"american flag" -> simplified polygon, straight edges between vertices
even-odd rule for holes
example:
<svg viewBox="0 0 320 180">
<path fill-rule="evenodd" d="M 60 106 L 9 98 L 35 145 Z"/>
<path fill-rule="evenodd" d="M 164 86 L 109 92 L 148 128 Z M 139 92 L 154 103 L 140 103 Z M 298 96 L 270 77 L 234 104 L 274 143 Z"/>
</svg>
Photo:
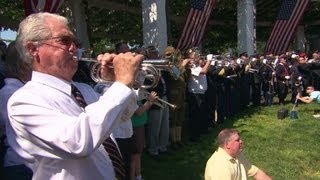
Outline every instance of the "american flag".
<svg viewBox="0 0 320 180">
<path fill-rule="evenodd" d="M 297 26 L 306 8 L 310 1 L 311 0 L 284 0 L 281 6 L 274 26 L 266 45 L 265 52 L 269 52 L 271 53 L 278 54 L 283 53 L 287 51 L 293 36 L 296 32 Z"/>
<path fill-rule="evenodd" d="M 44 12 L 56 13 L 59 9 L 63 3 L 65 1 L 63 0 L 24 0 L 25 14 L 27 16 L 33 13 Z"/>
<path fill-rule="evenodd" d="M 202 39 L 209 20 L 214 9 L 216 5 L 216 0 L 192 0 L 191 3 L 191 8 L 190 10 L 183 29 L 182 34 L 179 40 L 176 48 L 182 50 L 197 46 L 200 44 Z"/>
</svg>

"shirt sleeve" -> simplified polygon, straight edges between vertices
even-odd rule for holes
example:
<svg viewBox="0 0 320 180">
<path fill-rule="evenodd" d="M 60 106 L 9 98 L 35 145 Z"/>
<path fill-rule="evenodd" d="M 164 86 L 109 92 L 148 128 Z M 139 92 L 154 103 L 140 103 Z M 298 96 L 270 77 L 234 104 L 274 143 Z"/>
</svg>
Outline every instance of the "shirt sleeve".
<svg viewBox="0 0 320 180">
<path fill-rule="evenodd" d="M 248 161 L 242 153 L 239 157 L 239 160 L 240 162 L 244 167 L 249 177 L 252 177 L 253 176 L 258 172 L 259 168 L 254 165 L 251 164 L 249 160 Z"/>
</svg>

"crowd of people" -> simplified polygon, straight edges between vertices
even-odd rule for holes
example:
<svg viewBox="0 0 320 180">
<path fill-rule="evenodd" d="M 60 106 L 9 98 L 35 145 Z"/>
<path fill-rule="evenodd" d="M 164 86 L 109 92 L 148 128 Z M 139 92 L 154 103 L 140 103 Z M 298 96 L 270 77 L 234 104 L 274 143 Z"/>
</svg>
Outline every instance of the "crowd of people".
<svg viewBox="0 0 320 180">
<path fill-rule="evenodd" d="M 200 141 L 200 136 L 207 133 L 211 128 L 223 123 L 228 118 L 251 106 L 273 105 L 276 95 L 279 104 L 285 105 L 290 87 L 292 95 L 290 100 L 293 104 L 299 101 L 308 103 L 315 99 L 320 99 L 317 89 L 320 85 L 318 73 L 319 53 L 314 53 L 311 60 L 305 53 L 290 52 L 275 56 L 271 54 L 252 56 L 242 53 L 236 58 L 229 55 L 203 55 L 198 47 L 194 47 L 182 52 L 171 46 L 167 47 L 163 53 L 153 46 L 131 52 L 127 43 L 116 43 L 115 51 L 98 55 L 97 59 L 100 65 L 99 74 L 103 82 L 92 82 L 89 78 L 90 65 L 78 61 L 78 43 L 74 34 L 70 28 L 67 19 L 58 15 L 47 13 L 37 13 L 29 16 L 20 23 L 17 39 L 7 47 L 1 49 L 1 60 L 5 68 L 1 73 L 4 79 L 0 92 L 1 100 L 0 124 L 2 160 L 2 176 L 6 179 L 118 179 L 142 180 L 141 157 L 146 149 L 148 155 L 155 159 L 184 147 L 182 139 L 183 131 L 188 140 L 196 143 Z M 163 64 L 155 87 L 143 88 L 143 83 L 156 80 L 145 76 L 137 80 L 137 75 L 141 74 L 141 64 L 148 59 L 153 60 L 162 59 L 169 60 L 169 64 Z M 234 143 L 238 142 L 236 154 L 229 154 L 234 160 L 239 157 L 241 149 L 241 141 L 237 130 L 225 130 L 218 135 L 219 145 L 218 153 L 226 155 L 224 151 L 229 152 L 230 141 Z M 218 165 L 209 160 L 205 174 L 207 180 L 221 170 L 210 170 Z M 249 175 L 269 177 L 255 166 L 249 171 Z M 226 174 L 216 177 L 227 177 Z M 169 106 L 164 101 L 174 105 Z M 304 97 L 309 93 L 311 97 Z"/>
</svg>

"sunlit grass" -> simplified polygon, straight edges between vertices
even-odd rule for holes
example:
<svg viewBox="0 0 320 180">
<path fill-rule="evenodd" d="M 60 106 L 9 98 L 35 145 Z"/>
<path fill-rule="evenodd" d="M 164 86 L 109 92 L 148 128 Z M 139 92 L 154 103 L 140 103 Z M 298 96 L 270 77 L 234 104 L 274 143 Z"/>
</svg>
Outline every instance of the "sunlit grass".
<svg viewBox="0 0 320 180">
<path fill-rule="evenodd" d="M 245 153 L 252 163 L 264 170 L 276 180 L 320 180 L 320 119 L 317 119 L 312 116 L 314 109 L 320 109 L 320 105 L 316 104 L 304 104 L 298 106 L 298 120 L 292 120 L 288 117 L 283 120 L 277 120 L 277 112 L 281 107 L 276 105 L 269 107 L 265 107 L 253 109 L 249 109 L 245 112 L 240 113 L 236 118 L 226 120 L 224 124 L 212 130 L 209 134 L 202 137 L 200 143 L 191 143 L 187 141 L 184 150 L 174 151 L 169 155 L 162 156 L 157 160 L 152 159 L 146 154 L 143 155 L 142 173 L 145 180 L 176 180 L 180 179 L 187 180 L 202 180 L 206 162 L 217 147 L 216 142 L 216 138 L 217 134 L 221 129 L 233 127 L 239 130 L 245 143 Z M 289 115 L 293 104 L 289 104 L 284 107 L 289 109 Z"/>
</svg>

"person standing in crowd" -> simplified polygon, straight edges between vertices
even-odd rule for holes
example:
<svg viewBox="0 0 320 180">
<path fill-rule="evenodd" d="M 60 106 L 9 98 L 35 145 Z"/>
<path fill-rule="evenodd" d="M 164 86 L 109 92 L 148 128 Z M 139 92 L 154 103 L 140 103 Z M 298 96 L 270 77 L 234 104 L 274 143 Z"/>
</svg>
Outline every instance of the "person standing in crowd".
<svg viewBox="0 0 320 180">
<path fill-rule="evenodd" d="M 251 73 L 252 81 L 251 85 L 252 93 L 252 100 L 253 106 L 260 106 L 261 97 L 261 93 L 262 77 L 261 72 L 262 62 L 258 56 L 253 56 L 252 55 L 250 65 L 251 63 L 251 69 L 248 71 Z"/>
<path fill-rule="evenodd" d="M 216 110 L 217 102 L 216 98 L 217 90 L 217 73 L 214 73 L 216 68 L 215 65 L 215 61 L 217 61 L 217 57 L 212 54 L 208 54 L 206 58 L 208 60 L 212 60 L 213 63 L 211 63 L 207 73 L 207 80 L 208 88 L 205 94 L 205 95 L 207 98 L 207 119 L 209 127 L 214 127 L 216 122 Z"/>
<path fill-rule="evenodd" d="M 25 161 L 26 165 L 33 170 L 33 180 L 54 179 L 83 180 L 88 179 L 116 179 L 116 167 L 113 167 L 110 157 L 102 145 L 122 119 L 125 119 L 124 115 L 131 117 L 136 109 L 136 97 L 132 89 L 136 74 L 144 57 L 130 53 L 116 55 L 107 53 L 99 55 L 97 59 L 101 64 L 101 78 L 106 78 L 111 74 L 115 77 L 115 81 L 109 89 L 97 100 L 89 103 L 88 99 L 96 93 L 88 84 L 79 92 L 72 81 L 73 76 L 77 69 L 78 62 L 74 59 L 77 53 L 77 43 L 74 34 L 71 30 L 67 19 L 59 15 L 47 13 L 37 13 L 30 15 L 21 22 L 19 26 L 17 40 L 17 49 L 23 60 L 32 65 L 33 70 L 31 80 L 13 94 L 8 102 L 8 111 L 11 133 L 7 135 L 9 143 L 12 147 Z M 113 62 L 113 70 L 108 66 L 109 62 Z M 85 101 L 90 104 L 85 107 Z"/>
<path fill-rule="evenodd" d="M 251 75 L 247 70 L 248 68 L 252 68 L 250 66 L 250 61 L 247 52 L 240 53 L 238 61 L 242 61 L 239 63 L 241 65 L 240 76 L 241 77 L 240 80 L 242 82 L 240 86 L 240 101 L 241 105 L 240 106 L 241 110 L 243 110 L 247 108 L 249 106 L 250 102 L 250 93 L 251 79 Z"/>
<path fill-rule="evenodd" d="M 168 94 L 168 99 L 170 103 L 176 105 L 176 108 L 170 108 L 170 113 L 169 117 L 170 125 L 170 133 L 171 147 L 174 149 L 178 149 L 183 146 L 182 141 L 182 124 L 186 117 L 186 109 L 185 105 L 187 80 L 191 72 L 188 66 L 190 61 L 187 59 L 182 59 L 180 51 L 169 45 L 165 50 L 164 57 L 165 59 L 169 59 L 172 63 L 178 66 L 180 74 L 177 78 L 167 72 L 162 75 L 166 76 L 167 82 L 167 88 L 169 89 Z"/>
<path fill-rule="evenodd" d="M 269 180 L 273 179 L 262 170 L 255 166 L 250 163 L 242 153 L 243 149 L 243 142 L 238 131 L 234 129 L 223 129 L 218 136 L 218 143 L 219 147 L 209 159 L 206 164 L 205 171 L 205 180 L 245 180 L 249 177 L 253 177 L 258 180 Z"/>
<path fill-rule="evenodd" d="M 164 154 L 168 153 L 169 135 L 169 107 L 166 105 L 158 102 L 157 105 L 153 105 L 150 109 L 149 112 L 148 135 L 148 139 L 149 141 L 148 146 L 148 150 L 149 154 L 153 157 L 159 157 L 158 154 Z M 159 98 L 163 99 L 163 100 L 167 101 L 167 90 L 166 82 L 163 76 L 161 74 L 158 84 L 153 88 L 148 89 L 149 92 L 154 91 L 158 94 Z M 146 59 L 160 59 L 159 51 L 153 46 L 149 46 L 146 51 Z M 160 108 L 159 104 L 162 106 Z"/>
<path fill-rule="evenodd" d="M 305 87 L 305 84 L 309 84 L 309 81 L 307 76 L 300 72 L 299 68 L 297 68 L 301 65 L 305 65 L 307 62 L 306 54 L 304 53 L 300 53 L 296 58 L 292 58 L 292 65 L 290 69 L 291 89 L 291 103 L 295 103 L 296 101 L 296 97 L 299 91 L 304 91 Z"/>
<path fill-rule="evenodd" d="M 150 108 L 157 99 L 158 98 L 157 93 L 152 91 L 151 93 L 146 96 L 146 90 L 140 88 L 136 90 L 138 98 L 137 104 L 138 102 L 139 107 L 135 112 L 131 119 L 132 119 L 133 129 L 132 143 L 133 147 L 132 146 L 131 165 L 131 172 L 130 179 L 133 180 L 142 180 L 141 169 L 141 158 L 145 145 L 145 124 L 146 126 L 148 120 L 148 116 L 147 113 Z M 147 96 L 147 101 L 146 99 Z"/>
<path fill-rule="evenodd" d="M 263 59 L 263 63 L 261 71 L 262 73 L 262 89 L 265 102 L 265 105 L 270 106 L 274 105 L 273 104 L 274 95 L 276 91 L 275 83 L 275 70 L 272 65 L 272 58 L 271 60 L 268 56 L 266 59 Z"/>
<path fill-rule="evenodd" d="M 277 64 L 275 68 L 277 83 L 277 87 L 279 102 L 280 105 L 284 105 L 285 103 L 285 98 L 286 98 L 288 93 L 289 83 L 290 78 L 289 69 L 287 65 L 287 56 L 284 54 L 283 54 L 279 56 L 279 63 Z"/>
<path fill-rule="evenodd" d="M 130 51 L 130 49 L 127 43 L 123 42 L 120 42 L 116 44 L 115 47 L 115 52 L 116 54 L 125 53 Z"/>
<path fill-rule="evenodd" d="M 6 134 L 5 130 L 6 128 L 5 126 L 9 126 L 9 119 L 7 109 L 7 104 L 8 100 L 16 90 L 20 88 L 27 82 L 31 79 L 31 74 L 32 70 L 30 65 L 25 62 L 20 58 L 15 46 L 15 42 L 11 42 L 7 48 L 6 57 L 5 70 L 6 74 L 5 83 L 4 87 L 0 89 L 0 103 L 1 107 L 0 116 L 0 122 L 4 127 L 1 130 L 1 140 L 5 141 L 0 143 L 5 145 L 5 147 L 0 147 L 2 152 L 4 150 L 4 163 L 2 168 L 3 172 L 3 179 L 7 179 L 32 180 L 32 171 L 28 167 L 24 165 L 24 161 L 14 150 L 9 144 L 5 136 Z M 10 128 L 7 129 L 10 131 Z"/>
<path fill-rule="evenodd" d="M 213 82 L 208 82 L 208 88 L 211 88 L 206 91 L 214 91 L 214 87 L 216 87 L 216 93 L 213 95 L 216 97 L 211 98 L 209 95 L 208 99 L 209 103 L 209 108 L 211 103 L 215 104 L 216 108 L 216 116 L 217 114 L 215 125 L 223 123 L 226 116 L 226 89 L 225 85 L 226 77 L 226 67 L 225 67 L 223 58 L 220 56 L 218 56 L 217 59 L 213 65 L 211 65 L 208 71 L 207 76 L 209 76 L 209 80 Z M 213 118 L 210 113 L 209 115 L 209 119 Z M 214 92 L 209 92 L 212 93 Z"/>
<path fill-rule="evenodd" d="M 208 132 L 208 127 L 206 103 L 205 93 L 207 90 L 207 80 L 206 75 L 210 66 L 211 61 L 201 62 L 204 61 L 200 59 L 200 53 L 199 48 L 195 47 L 187 50 L 187 59 L 190 59 L 191 75 L 188 80 L 188 84 L 187 88 L 188 90 L 187 99 L 189 107 L 189 115 L 190 125 L 189 123 L 190 140 L 195 142 L 200 140 L 200 134 Z"/>
<path fill-rule="evenodd" d="M 319 52 L 313 52 L 312 55 L 312 59 L 310 59 L 306 62 L 311 63 L 319 63 L 320 61 L 320 56 Z"/>
</svg>

